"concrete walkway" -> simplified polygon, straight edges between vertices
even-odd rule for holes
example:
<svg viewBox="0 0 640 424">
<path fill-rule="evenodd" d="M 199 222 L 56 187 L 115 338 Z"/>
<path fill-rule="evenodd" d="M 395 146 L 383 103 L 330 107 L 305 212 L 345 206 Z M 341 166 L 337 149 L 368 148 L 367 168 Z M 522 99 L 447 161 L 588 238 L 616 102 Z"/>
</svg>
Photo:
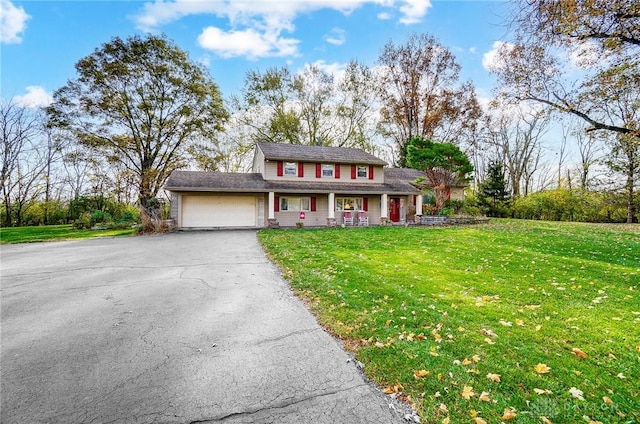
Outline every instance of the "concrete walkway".
<svg viewBox="0 0 640 424">
<path fill-rule="evenodd" d="M 158 236 L 1 246 L 1 423 L 21 423 L 399 423 L 405 421 L 380 391 L 368 384 L 338 342 L 322 330 L 301 302 L 294 297 L 274 266 L 265 257 L 252 230 L 166 234 Z"/>
</svg>

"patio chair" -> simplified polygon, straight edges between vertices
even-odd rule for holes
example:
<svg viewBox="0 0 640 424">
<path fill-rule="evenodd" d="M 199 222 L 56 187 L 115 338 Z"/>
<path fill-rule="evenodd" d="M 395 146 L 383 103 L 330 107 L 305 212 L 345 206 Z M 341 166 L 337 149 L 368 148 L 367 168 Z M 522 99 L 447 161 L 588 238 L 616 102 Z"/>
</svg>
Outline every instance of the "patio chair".
<svg viewBox="0 0 640 424">
<path fill-rule="evenodd" d="M 353 226 L 354 220 L 353 215 L 351 211 L 345 211 L 343 217 L 343 221 L 344 225 L 348 225 Z"/>
<path fill-rule="evenodd" d="M 367 215 L 365 211 L 359 211 L 358 214 L 358 225 L 361 226 L 368 226 L 369 224 L 369 220 Z"/>
</svg>

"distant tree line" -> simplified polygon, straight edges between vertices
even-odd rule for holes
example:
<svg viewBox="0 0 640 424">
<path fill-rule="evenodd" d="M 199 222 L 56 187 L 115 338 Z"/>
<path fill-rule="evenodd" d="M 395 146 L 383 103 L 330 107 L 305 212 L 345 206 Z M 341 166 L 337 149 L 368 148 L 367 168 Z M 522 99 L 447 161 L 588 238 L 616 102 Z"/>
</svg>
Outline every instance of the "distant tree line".
<svg viewBox="0 0 640 424">
<path fill-rule="evenodd" d="M 296 73 L 285 66 L 247 72 L 243 89 L 225 99 L 209 72 L 163 35 L 112 39 L 76 64 L 77 76 L 54 93 L 54 102 L 45 110 L 32 110 L 4 100 L 0 107 L 2 142 L 2 226 L 45 224 L 78 221 L 83 213 L 98 219 L 104 211 L 115 221 L 135 204 L 144 218 L 162 217 L 162 186 L 173 170 L 187 168 L 214 171 L 247 171 L 255 142 L 260 141 L 363 148 L 397 166 L 425 167 L 415 150 L 411 160 L 408 147 L 418 139 L 456 148 L 467 157 L 473 172 L 467 209 L 493 216 L 510 216 L 526 218 L 637 222 L 640 151 L 640 4 L 627 0 L 580 2 L 515 1 L 513 12 L 507 19 L 514 38 L 501 46 L 492 69 L 498 80 L 493 101 L 481 108 L 472 82 L 459 80 L 460 67 L 452 51 L 428 34 L 412 34 L 400 45 L 391 40 L 382 47 L 374 68 L 354 60 L 336 74 L 315 63 Z M 570 72 L 569 62 L 579 64 L 581 72 Z M 561 126 L 563 135 L 551 135 L 551 128 Z"/>
</svg>

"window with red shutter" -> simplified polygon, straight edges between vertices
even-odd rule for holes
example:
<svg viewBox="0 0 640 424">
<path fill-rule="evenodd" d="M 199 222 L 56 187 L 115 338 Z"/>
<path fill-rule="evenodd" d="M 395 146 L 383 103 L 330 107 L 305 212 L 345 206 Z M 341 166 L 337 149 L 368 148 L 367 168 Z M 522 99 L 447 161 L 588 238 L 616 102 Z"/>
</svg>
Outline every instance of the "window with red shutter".
<svg viewBox="0 0 640 424">
<path fill-rule="evenodd" d="M 283 176 L 283 163 L 282 161 L 278 161 L 277 164 L 277 176 Z"/>
<path fill-rule="evenodd" d="M 316 178 L 321 178 L 321 165 L 320 163 L 316 163 Z"/>
<path fill-rule="evenodd" d="M 316 207 L 316 197 L 311 197 L 310 211 L 315 212 L 317 208 Z"/>
<path fill-rule="evenodd" d="M 374 179 L 374 168 L 373 166 L 369 166 L 369 179 L 372 180 Z"/>
<path fill-rule="evenodd" d="M 351 168 L 351 179 L 356 179 L 356 165 L 352 165 Z"/>
<path fill-rule="evenodd" d="M 298 177 L 304 177 L 304 163 L 300 162 L 298 164 Z"/>
</svg>

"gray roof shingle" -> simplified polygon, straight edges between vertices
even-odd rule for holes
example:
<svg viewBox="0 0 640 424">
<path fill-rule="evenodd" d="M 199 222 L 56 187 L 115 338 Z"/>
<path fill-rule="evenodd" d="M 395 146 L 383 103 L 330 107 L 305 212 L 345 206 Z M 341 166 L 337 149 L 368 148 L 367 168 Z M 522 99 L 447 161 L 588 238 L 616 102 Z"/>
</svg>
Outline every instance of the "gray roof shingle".
<svg viewBox="0 0 640 424">
<path fill-rule="evenodd" d="M 334 182 L 296 181 L 265 181 L 259 173 L 231 173 L 192 171 L 174 171 L 166 182 L 165 187 L 168 191 L 181 192 L 195 191 L 206 192 L 250 192 L 257 193 L 273 191 L 277 192 L 302 193 L 348 193 L 352 194 L 363 193 L 380 194 L 384 193 L 393 194 L 409 194 L 418 193 L 418 190 L 407 181 L 397 180 L 387 181 L 381 184 L 363 183 Z"/>
<path fill-rule="evenodd" d="M 273 160 L 311 162 L 345 163 L 354 164 L 379 165 L 386 166 L 386 162 L 360 149 L 354 148 L 332 147 L 288 144 L 284 143 L 270 143 L 260 142 L 255 145 L 263 152 L 266 160 Z"/>
</svg>

